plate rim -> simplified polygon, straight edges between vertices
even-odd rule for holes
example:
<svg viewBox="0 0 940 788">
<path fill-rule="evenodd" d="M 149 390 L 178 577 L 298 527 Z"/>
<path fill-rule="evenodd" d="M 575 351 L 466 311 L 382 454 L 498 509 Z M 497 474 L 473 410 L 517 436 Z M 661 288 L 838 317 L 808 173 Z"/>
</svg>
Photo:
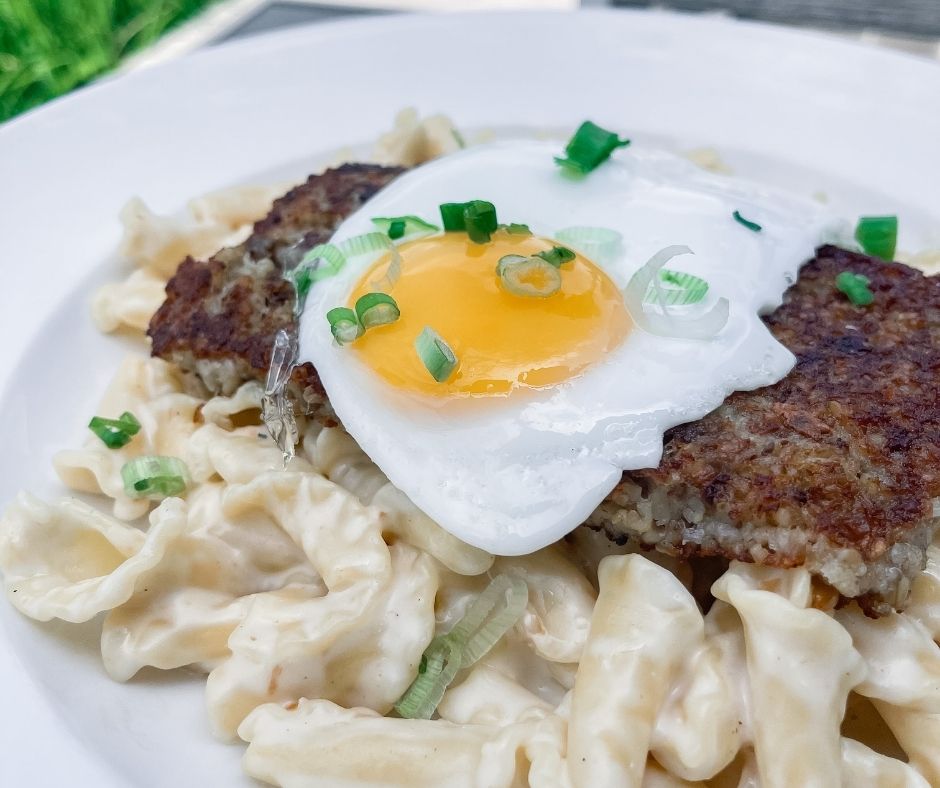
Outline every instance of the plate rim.
<svg viewBox="0 0 940 788">
<path fill-rule="evenodd" d="M 628 9 L 584 9 L 577 11 L 489 11 L 442 14 L 408 13 L 333 20 L 268 32 L 202 49 L 177 59 L 132 72 L 112 74 L 73 93 L 33 109 L 0 126 L 0 146 L 19 145 L 34 129 L 68 120 L 68 116 L 120 95 L 129 85 L 158 80 L 161 76 L 205 67 L 218 68 L 225 64 L 292 43 L 364 35 L 377 28 L 412 29 L 423 25 L 451 27 L 471 18 L 476 25 L 494 19 L 501 24 L 510 20 L 547 19 L 565 20 L 573 13 L 585 19 L 584 25 L 603 24 L 610 18 L 656 20 L 666 25 L 683 25 L 690 29 L 748 31 L 746 35 L 767 37 L 770 41 L 787 43 L 813 41 L 816 46 L 837 53 L 843 52 L 886 63 L 902 63 L 940 85 L 940 63 L 912 54 L 882 48 L 868 42 L 844 39 L 822 31 L 796 29 L 762 22 L 660 10 Z M 8 755 L 0 767 L 0 774 L 13 780 L 36 776 L 37 765 L 47 770 L 39 775 L 47 782 L 29 784 L 57 784 L 52 775 L 105 786 L 122 784 L 119 773 L 105 761 L 101 753 L 85 749 L 53 710 L 36 677 L 25 665 L 25 656 L 17 652 L 10 638 L 9 623 L 1 622 L 0 633 L 0 684 L 6 691 L 7 703 L 0 706 L 0 730 L 9 731 Z M 5 401 L 15 383 L 11 371 L 20 365 L 22 344 L 14 353 L 8 348 L 0 352 L 4 373 L 0 373 L 0 401 Z M 41 326 L 65 304 L 62 298 L 44 308 L 19 336 L 28 336 L 32 342 Z M 60 745 L 67 754 L 47 762 L 35 748 L 41 740 L 43 756 L 52 744 L 58 755 Z M 72 297 L 76 285 L 91 269 L 82 269 L 63 298 Z M 6 229 L 0 233 L 0 259 L 8 242 Z M 0 180 L 0 204 L 15 195 L 6 194 Z M 9 294 L 0 299 L 0 313 L 5 303 L 14 303 Z M 29 723 L 24 723 L 23 708 L 30 708 Z M 6 329 L 9 324 L 0 319 L 0 327 Z"/>
</svg>

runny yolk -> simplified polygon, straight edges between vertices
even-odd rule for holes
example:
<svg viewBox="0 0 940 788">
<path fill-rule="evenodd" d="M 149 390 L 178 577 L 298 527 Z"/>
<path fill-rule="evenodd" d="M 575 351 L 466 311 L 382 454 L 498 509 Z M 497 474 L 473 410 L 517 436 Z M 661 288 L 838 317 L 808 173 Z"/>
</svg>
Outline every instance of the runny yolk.
<svg viewBox="0 0 940 788">
<path fill-rule="evenodd" d="M 562 288 L 548 297 L 517 296 L 504 288 L 496 271 L 498 260 L 508 254 L 527 256 L 553 248 L 549 240 L 497 231 L 488 244 L 471 243 L 466 234 L 454 232 L 401 244 L 401 275 L 390 292 L 402 313 L 396 322 L 372 328 L 350 346 L 376 372 L 395 387 L 433 395 L 504 395 L 519 387 L 539 388 L 557 384 L 581 372 L 621 343 L 632 325 L 618 288 L 601 269 L 580 255 L 560 268 Z M 448 380 L 440 384 L 430 375 L 415 350 L 414 340 L 427 325 L 437 332 L 453 350 L 460 364 Z M 382 279 L 390 263 L 387 255 L 364 273 L 351 296 L 350 303 L 376 288 L 369 285 Z"/>
</svg>

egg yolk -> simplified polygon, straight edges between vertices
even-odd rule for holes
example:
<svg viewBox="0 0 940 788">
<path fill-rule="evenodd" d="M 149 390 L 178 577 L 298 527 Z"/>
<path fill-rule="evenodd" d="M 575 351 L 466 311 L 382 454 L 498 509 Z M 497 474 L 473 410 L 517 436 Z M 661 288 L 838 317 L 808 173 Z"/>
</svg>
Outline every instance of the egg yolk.
<svg viewBox="0 0 940 788">
<path fill-rule="evenodd" d="M 472 243 L 464 233 L 453 232 L 400 244 L 401 270 L 391 292 L 402 314 L 396 322 L 368 329 L 352 346 L 369 367 L 397 388 L 434 395 L 505 395 L 520 387 L 539 388 L 557 384 L 581 372 L 623 341 L 632 324 L 618 288 L 601 269 L 581 255 L 560 267 L 561 288 L 547 297 L 520 296 L 506 290 L 495 270 L 503 255 L 529 256 L 552 248 L 552 242 L 532 236 L 516 235 L 500 230 L 485 244 Z M 445 382 L 436 382 L 417 354 L 414 341 L 426 326 L 436 331 L 455 353 L 459 365 Z M 351 296 L 351 302 L 374 290 L 387 271 L 390 261 L 387 255 L 364 273 Z"/>
</svg>

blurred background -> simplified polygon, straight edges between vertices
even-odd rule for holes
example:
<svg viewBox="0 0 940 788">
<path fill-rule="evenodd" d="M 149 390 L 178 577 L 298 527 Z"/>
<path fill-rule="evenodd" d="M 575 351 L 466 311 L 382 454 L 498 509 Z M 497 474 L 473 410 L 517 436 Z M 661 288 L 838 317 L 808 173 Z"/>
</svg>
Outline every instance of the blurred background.
<svg viewBox="0 0 940 788">
<path fill-rule="evenodd" d="M 811 27 L 940 60 L 940 0 L 668 0 L 659 3 L 642 0 L 333 0 L 329 4 L 299 0 L 0 0 L 0 123 L 115 70 L 139 68 L 181 55 L 198 48 L 283 27 L 346 17 L 417 10 L 440 12 L 501 9 L 575 9 L 579 7 L 656 7 L 691 13 L 720 13 L 748 19 Z"/>
</svg>

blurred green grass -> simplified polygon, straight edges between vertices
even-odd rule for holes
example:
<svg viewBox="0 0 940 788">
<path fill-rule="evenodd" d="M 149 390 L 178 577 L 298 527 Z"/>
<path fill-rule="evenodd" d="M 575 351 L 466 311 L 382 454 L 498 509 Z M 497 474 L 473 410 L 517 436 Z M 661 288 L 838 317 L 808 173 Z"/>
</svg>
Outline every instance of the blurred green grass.
<svg viewBox="0 0 940 788">
<path fill-rule="evenodd" d="M 0 0 L 0 122 L 67 92 L 114 68 L 123 57 L 150 44 L 171 28 L 192 17 L 216 0 Z"/>
</svg>

